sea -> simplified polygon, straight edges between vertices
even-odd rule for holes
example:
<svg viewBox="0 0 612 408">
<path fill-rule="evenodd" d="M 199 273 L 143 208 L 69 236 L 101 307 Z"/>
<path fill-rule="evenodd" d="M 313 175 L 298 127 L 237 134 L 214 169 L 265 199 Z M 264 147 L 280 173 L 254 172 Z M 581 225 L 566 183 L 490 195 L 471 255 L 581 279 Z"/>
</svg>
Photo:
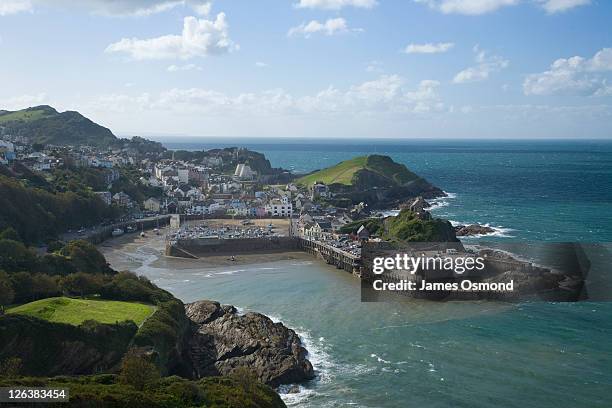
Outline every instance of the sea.
<svg viewBox="0 0 612 408">
<path fill-rule="evenodd" d="M 563 303 L 537 301 L 513 303 L 487 301 L 439 302 L 407 299 L 399 302 L 361 303 L 359 279 L 315 259 L 270 262 L 248 266 L 207 268 L 205 263 L 180 271 L 151 267 L 151 254 L 144 249 L 131 255 L 144 259 L 138 271 L 186 302 L 207 298 L 238 306 L 242 311 L 260 311 L 296 330 L 304 342 L 316 372 L 316 379 L 299 386 L 299 393 L 287 387 L 279 389 L 286 405 L 296 407 L 412 407 L 419 408 L 450 407 L 583 408 L 612 408 L 612 304 L 603 300 Z M 599 270 L 601 282 L 610 283 L 612 243 L 612 141 L 588 140 L 386 140 L 201 138 L 187 139 L 160 139 L 170 149 L 200 150 L 219 147 L 240 146 L 264 153 L 274 167 L 283 167 L 299 174 L 322 168 L 356 156 L 374 153 L 388 155 L 448 193 L 446 197 L 434 201 L 433 215 L 456 223 L 478 223 L 496 228 L 494 236 L 467 238 L 467 243 L 478 243 L 480 239 L 527 248 L 554 242 L 578 242 L 590 247 Z"/>
</svg>

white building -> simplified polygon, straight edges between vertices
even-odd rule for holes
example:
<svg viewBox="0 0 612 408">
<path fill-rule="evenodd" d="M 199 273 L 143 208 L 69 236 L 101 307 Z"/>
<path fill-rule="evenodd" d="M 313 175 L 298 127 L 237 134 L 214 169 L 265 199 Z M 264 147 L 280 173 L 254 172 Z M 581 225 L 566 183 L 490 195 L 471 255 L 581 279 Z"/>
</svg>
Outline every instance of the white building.
<svg viewBox="0 0 612 408">
<path fill-rule="evenodd" d="M 238 164 L 235 170 L 234 177 L 241 180 L 250 180 L 254 179 L 255 175 L 255 173 L 248 165 L 244 164 Z"/>
<path fill-rule="evenodd" d="M 277 217 L 291 217 L 293 210 L 291 202 L 283 200 L 273 200 L 265 206 L 266 211 L 270 216 Z"/>
</svg>

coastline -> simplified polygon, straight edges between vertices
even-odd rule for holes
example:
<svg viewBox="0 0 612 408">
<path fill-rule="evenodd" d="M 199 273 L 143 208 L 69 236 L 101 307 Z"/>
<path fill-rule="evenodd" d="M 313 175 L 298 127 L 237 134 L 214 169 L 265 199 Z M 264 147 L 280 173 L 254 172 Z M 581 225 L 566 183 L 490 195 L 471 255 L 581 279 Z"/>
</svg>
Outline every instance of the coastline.
<svg viewBox="0 0 612 408">
<path fill-rule="evenodd" d="M 97 246 L 109 263 L 119 270 L 130 270 L 134 271 L 143 266 L 149 266 L 155 268 L 170 268 L 175 270 L 202 269 L 232 266 L 241 266 L 266 263 L 287 260 L 313 260 L 310 255 L 301 251 L 245 254 L 237 256 L 232 260 L 226 255 L 217 255 L 199 259 L 192 259 L 176 257 L 169 257 L 164 255 L 165 245 L 164 236 L 166 229 L 160 229 L 160 235 L 148 234 L 143 238 L 136 234 L 127 234 L 107 240 Z M 143 256 L 138 258 L 125 255 L 129 252 L 133 252 L 139 249 Z"/>
</svg>

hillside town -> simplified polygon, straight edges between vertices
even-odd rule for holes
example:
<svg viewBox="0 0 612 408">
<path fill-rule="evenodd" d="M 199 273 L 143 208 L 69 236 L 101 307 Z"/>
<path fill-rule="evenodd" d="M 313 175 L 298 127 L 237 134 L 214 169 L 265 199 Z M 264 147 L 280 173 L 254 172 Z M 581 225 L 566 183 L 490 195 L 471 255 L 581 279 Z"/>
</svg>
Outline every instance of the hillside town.
<svg viewBox="0 0 612 408">
<path fill-rule="evenodd" d="M 6 136 L 0 142 L 0 163 L 12 169 L 23 167 L 50 179 L 55 171 L 62 168 L 87 169 L 103 176 L 107 189 L 92 191 L 104 204 L 121 209 L 122 219 L 136 219 L 166 214 L 180 214 L 183 219 L 199 220 L 232 218 L 245 220 L 269 218 L 290 219 L 293 233 L 309 239 L 323 241 L 352 253 L 358 253 L 359 245 L 354 243 L 369 238 L 369 232 L 362 226 L 352 234 L 339 233 L 342 227 L 371 215 L 367 205 L 362 203 L 346 208 L 330 205 L 328 201 L 334 195 L 324 182 L 316 182 L 309 187 L 294 182 L 296 177 L 278 169 L 275 174 L 261 174 L 267 170 L 266 166 L 252 167 L 252 154 L 259 154 L 243 148 L 212 149 L 199 155 L 187 155 L 161 149 L 143 149 L 141 145 L 111 147 L 104 149 L 87 146 L 66 146 L 29 144 L 27 139 Z M 117 190 L 118 181 L 129 171 L 140 190 L 152 194 L 136 197 L 128 191 Z M 248 225 L 243 225 L 244 231 L 234 231 L 234 235 L 255 236 L 267 234 L 268 230 L 252 231 Z M 202 229 L 192 231 L 184 230 L 180 234 L 202 235 Z M 422 201 L 417 201 L 415 210 L 423 212 Z"/>
</svg>

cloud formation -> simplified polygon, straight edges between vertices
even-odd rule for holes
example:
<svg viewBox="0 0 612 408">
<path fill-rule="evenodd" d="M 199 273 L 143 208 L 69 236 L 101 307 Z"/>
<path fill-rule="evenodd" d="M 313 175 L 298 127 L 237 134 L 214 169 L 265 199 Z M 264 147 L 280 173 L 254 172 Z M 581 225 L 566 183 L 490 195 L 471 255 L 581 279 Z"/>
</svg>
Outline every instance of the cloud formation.
<svg viewBox="0 0 612 408">
<path fill-rule="evenodd" d="M 2 0 L 0 3 L 0 16 L 5 16 L 19 13 L 24 12 L 32 12 L 32 3 L 28 0 Z"/>
<path fill-rule="evenodd" d="M 527 75 L 523 84 L 523 90 L 526 95 L 554 95 L 558 94 L 571 95 L 600 96 L 612 95 L 612 87 L 609 83 L 612 66 L 612 48 L 604 48 L 596 53 L 592 58 L 585 58 L 578 56 L 558 59 L 551 64 L 549 70 L 539 73 Z"/>
<path fill-rule="evenodd" d="M 43 104 L 47 101 L 47 95 L 44 93 L 40 93 L 34 95 L 28 94 L 2 99 L 0 99 L 0 109 L 7 110 L 17 110 L 25 108 Z"/>
<path fill-rule="evenodd" d="M 449 51 L 455 44 L 451 42 L 447 42 L 445 43 L 437 43 L 415 44 L 409 44 L 404 50 L 405 53 L 410 54 L 428 54 L 443 53 Z"/>
<path fill-rule="evenodd" d="M 232 116 L 236 115 L 245 116 L 271 115 L 276 116 L 319 115 L 370 116 L 396 114 L 422 115 L 428 113 L 439 112 L 445 109 L 437 93 L 439 81 L 427 80 L 422 81 L 414 88 L 407 87 L 406 80 L 398 75 L 383 75 L 376 79 L 355 85 L 343 90 L 332 86 L 310 95 L 295 96 L 282 89 L 272 89 L 256 93 L 241 93 L 237 95 L 231 95 L 215 90 L 200 88 L 175 88 L 162 92 L 156 96 L 145 93 L 133 96 L 121 94 L 106 95 L 97 99 L 94 105 L 95 110 L 113 112 L 127 112 L 134 110 L 170 111 L 185 114 L 193 113 L 209 115 Z"/>
<path fill-rule="evenodd" d="M 149 39 L 125 38 L 108 46 L 105 51 L 109 53 L 124 53 L 136 60 L 157 59 L 187 59 L 206 56 L 223 54 L 231 51 L 239 47 L 229 38 L 227 21 L 224 13 L 219 13 L 215 20 L 201 19 L 191 16 L 184 18 L 183 29 L 181 35 L 167 35 Z"/>
<path fill-rule="evenodd" d="M 129 16 L 134 16 L 138 17 L 161 13 L 181 6 L 193 9 L 195 13 L 201 16 L 206 16 L 209 14 L 211 7 L 210 1 L 198 0 L 123 0 L 119 1 L 115 0 L 79 0 L 78 2 L 73 0 L 0 0 L 0 16 L 33 11 L 36 6 L 67 8 L 81 8 L 95 14 L 124 17 Z"/>
<path fill-rule="evenodd" d="M 567 11 L 573 8 L 577 7 L 591 4 L 591 0 L 538 0 L 539 3 L 541 3 L 541 6 L 547 13 L 552 14 Z"/>
<path fill-rule="evenodd" d="M 289 30 L 287 34 L 289 37 L 296 36 L 302 36 L 306 38 L 310 38 L 314 34 L 320 33 L 329 36 L 347 33 L 364 31 L 361 29 L 349 29 L 347 22 L 344 18 L 332 18 L 334 19 L 329 19 L 324 22 L 320 22 L 316 20 L 313 20 L 307 23 L 303 23 L 299 26 L 293 27 Z"/>
<path fill-rule="evenodd" d="M 176 65 L 172 65 L 168 66 L 167 71 L 170 72 L 195 71 L 200 71 L 203 69 L 199 66 L 194 64 Z"/>
<path fill-rule="evenodd" d="M 509 65 L 509 61 L 499 56 L 489 56 L 486 52 L 481 50 L 477 46 L 473 48 L 476 55 L 475 59 L 476 65 L 465 69 L 456 74 L 452 81 L 457 84 L 482 81 L 488 79 L 492 73 L 500 71 Z"/>
<path fill-rule="evenodd" d="M 518 4 L 520 0 L 413 0 L 417 3 L 422 3 L 445 14 L 481 15 L 495 11 L 504 7 L 511 6 Z"/>
<path fill-rule="evenodd" d="M 375 7 L 378 3 L 376 0 L 300 0 L 295 6 L 298 8 L 323 9 L 332 10 L 339 10 L 346 7 L 366 8 L 367 9 Z"/>
</svg>

